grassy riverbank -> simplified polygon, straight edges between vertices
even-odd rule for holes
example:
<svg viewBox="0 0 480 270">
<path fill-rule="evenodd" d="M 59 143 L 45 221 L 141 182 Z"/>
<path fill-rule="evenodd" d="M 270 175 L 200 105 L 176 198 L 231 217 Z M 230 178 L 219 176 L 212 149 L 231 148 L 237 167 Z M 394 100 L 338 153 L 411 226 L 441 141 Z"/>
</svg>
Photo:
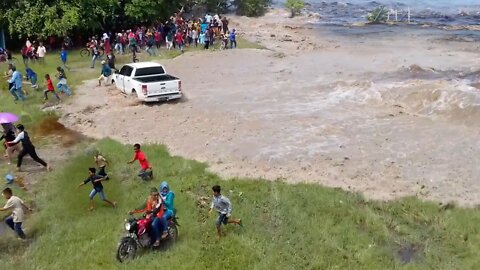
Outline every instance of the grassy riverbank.
<svg viewBox="0 0 480 270">
<path fill-rule="evenodd" d="M 135 175 L 138 165 L 125 165 L 132 154 L 131 147 L 122 145 L 112 140 L 101 140 L 93 146 L 84 147 L 71 157 L 64 167 L 48 175 L 37 188 L 36 202 L 37 212 L 26 225 L 35 231 L 35 238 L 24 255 L 16 259 L 2 258 L 3 263 L 19 269 L 112 269 L 147 268 L 160 269 L 165 264 L 178 269 L 356 269 L 474 269 L 478 266 L 480 213 L 474 209 L 461 209 L 449 206 L 442 207 L 434 203 L 425 203 L 413 198 L 390 202 L 367 202 L 359 195 L 314 185 L 291 185 L 280 182 L 270 182 L 259 180 L 223 180 L 211 173 L 206 172 L 204 164 L 169 155 L 163 146 L 148 146 L 144 149 L 155 169 L 155 180 L 148 183 L 140 182 Z M 164 253 L 145 253 L 131 264 L 121 265 L 115 261 L 116 246 L 123 232 L 123 223 L 126 213 L 144 200 L 150 187 L 159 185 L 162 180 L 168 180 L 176 194 L 176 205 L 181 224 L 179 241 L 169 250 Z M 105 154 L 112 164 L 108 170 L 113 178 L 104 185 L 107 197 L 118 202 L 118 209 L 114 209 L 96 200 L 96 211 L 87 211 L 88 194 L 91 187 L 75 188 L 86 176 L 88 167 L 92 165 L 92 156 L 84 154 L 95 148 Z M 211 193 L 210 186 L 219 183 L 234 205 L 234 215 L 242 218 L 245 228 L 229 227 L 225 238 L 218 241 L 213 225 L 214 217 L 208 218 L 206 212 Z"/>
</svg>

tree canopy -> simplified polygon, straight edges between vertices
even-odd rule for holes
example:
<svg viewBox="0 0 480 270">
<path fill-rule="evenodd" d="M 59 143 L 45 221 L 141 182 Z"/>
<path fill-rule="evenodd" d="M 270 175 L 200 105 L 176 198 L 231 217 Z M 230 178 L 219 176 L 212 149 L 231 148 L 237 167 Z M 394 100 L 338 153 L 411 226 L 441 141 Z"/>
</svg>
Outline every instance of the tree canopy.
<svg viewBox="0 0 480 270">
<path fill-rule="evenodd" d="M 253 16 L 262 15 L 269 0 L 74 0 L 0 0 L 0 24 L 6 27 L 11 35 L 16 35 L 20 38 L 27 36 L 47 37 L 52 35 L 63 36 L 73 32 L 91 32 L 104 29 L 109 29 L 142 23 L 151 23 L 167 19 L 175 12 L 183 8 L 187 11 L 196 6 L 205 7 L 209 12 L 223 13 L 229 11 L 236 11 L 242 15 Z"/>
</svg>

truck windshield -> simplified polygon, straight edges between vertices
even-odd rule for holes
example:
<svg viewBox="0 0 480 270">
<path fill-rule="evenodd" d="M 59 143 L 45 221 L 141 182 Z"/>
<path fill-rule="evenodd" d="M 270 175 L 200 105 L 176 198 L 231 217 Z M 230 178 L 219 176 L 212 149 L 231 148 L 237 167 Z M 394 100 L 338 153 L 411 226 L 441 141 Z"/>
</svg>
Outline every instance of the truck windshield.
<svg viewBox="0 0 480 270">
<path fill-rule="evenodd" d="M 141 76 L 160 75 L 165 74 L 163 67 L 159 66 L 155 67 L 152 67 L 140 68 L 136 70 L 135 75 L 136 77 Z"/>
</svg>

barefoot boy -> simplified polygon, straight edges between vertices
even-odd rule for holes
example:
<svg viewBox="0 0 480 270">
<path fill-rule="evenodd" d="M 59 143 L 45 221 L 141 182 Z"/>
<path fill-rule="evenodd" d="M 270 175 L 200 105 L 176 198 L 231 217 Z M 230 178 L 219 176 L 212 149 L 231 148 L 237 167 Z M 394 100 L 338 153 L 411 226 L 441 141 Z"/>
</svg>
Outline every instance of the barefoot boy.
<svg viewBox="0 0 480 270">
<path fill-rule="evenodd" d="M 90 182 L 93 184 L 93 189 L 90 193 L 89 198 L 90 198 L 89 205 L 89 209 L 91 212 L 94 208 L 93 204 L 93 200 L 96 194 L 98 193 L 101 199 L 105 202 L 109 204 L 114 208 L 116 207 L 116 203 L 110 201 L 106 199 L 103 189 L 103 186 L 101 182 L 106 180 L 106 177 L 101 177 L 103 176 L 96 175 L 96 169 L 94 168 L 89 168 L 88 175 L 90 176 L 78 186 L 78 188 Z"/>
<path fill-rule="evenodd" d="M 241 219 L 235 219 L 231 218 L 232 206 L 230 200 L 226 197 L 221 194 L 221 188 L 218 184 L 212 187 L 213 194 L 213 198 L 209 212 L 210 215 L 213 209 L 218 212 L 218 217 L 216 221 L 215 225 L 217 229 L 218 236 L 222 237 L 221 226 L 223 223 L 224 225 L 233 223 L 242 226 Z"/>
</svg>

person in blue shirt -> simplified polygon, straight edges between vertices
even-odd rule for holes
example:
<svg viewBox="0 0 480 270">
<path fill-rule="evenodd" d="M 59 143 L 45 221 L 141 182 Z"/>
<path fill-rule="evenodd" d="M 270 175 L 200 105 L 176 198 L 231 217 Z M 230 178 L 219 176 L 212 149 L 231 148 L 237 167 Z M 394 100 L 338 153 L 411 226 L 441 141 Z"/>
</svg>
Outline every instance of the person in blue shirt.
<svg viewBox="0 0 480 270">
<path fill-rule="evenodd" d="M 67 65 L 67 51 L 65 47 L 62 47 L 60 54 L 60 57 L 64 67 L 65 68 L 68 70 L 70 70 L 70 69 Z"/>
<path fill-rule="evenodd" d="M 22 91 L 22 76 L 20 72 L 16 70 L 16 66 L 12 66 L 11 70 L 13 71 L 12 77 L 7 81 L 12 84 L 12 86 L 9 90 L 10 92 L 13 96 L 16 102 L 19 99 L 24 102 L 25 98 Z"/>
<path fill-rule="evenodd" d="M 168 183 L 165 181 L 161 183 L 160 188 L 161 201 L 165 208 L 163 215 L 161 219 L 159 219 L 159 229 L 163 232 L 161 236 L 162 240 L 163 239 L 167 236 L 168 236 L 168 224 L 167 226 L 168 219 L 173 218 L 175 213 L 174 202 L 175 195 L 173 191 L 170 190 Z"/>
<path fill-rule="evenodd" d="M 101 86 L 101 81 L 104 80 L 104 84 L 107 85 L 109 82 L 112 74 L 112 70 L 108 64 L 104 60 L 101 62 L 102 66 L 101 75 L 98 80 L 99 80 L 99 82 L 98 86 Z"/>
<path fill-rule="evenodd" d="M 58 88 L 60 92 L 64 93 L 68 96 L 72 95 L 71 94 L 71 91 L 67 84 L 67 78 L 65 74 L 65 72 L 61 67 L 57 67 L 57 77 L 59 81 L 57 84 L 57 88 Z"/>
<path fill-rule="evenodd" d="M 37 82 L 37 75 L 31 68 L 27 68 L 26 71 L 26 76 L 28 80 L 30 80 L 32 86 L 30 87 L 35 88 L 37 88 L 38 87 Z"/>
<path fill-rule="evenodd" d="M 199 36 L 199 43 L 202 45 L 206 44 L 205 43 L 205 33 L 202 31 Z"/>
<path fill-rule="evenodd" d="M 236 37 L 236 33 L 235 35 L 236 30 L 234 29 L 230 32 L 229 36 L 231 49 L 236 48 L 237 46 Z"/>
<path fill-rule="evenodd" d="M 174 213 L 175 213 L 174 202 L 175 195 L 173 191 L 171 191 L 169 187 L 168 182 L 164 181 L 163 181 L 160 186 L 160 191 L 162 199 L 164 202 L 165 206 L 170 213 L 168 213 L 169 217 L 173 217 Z"/>
</svg>

